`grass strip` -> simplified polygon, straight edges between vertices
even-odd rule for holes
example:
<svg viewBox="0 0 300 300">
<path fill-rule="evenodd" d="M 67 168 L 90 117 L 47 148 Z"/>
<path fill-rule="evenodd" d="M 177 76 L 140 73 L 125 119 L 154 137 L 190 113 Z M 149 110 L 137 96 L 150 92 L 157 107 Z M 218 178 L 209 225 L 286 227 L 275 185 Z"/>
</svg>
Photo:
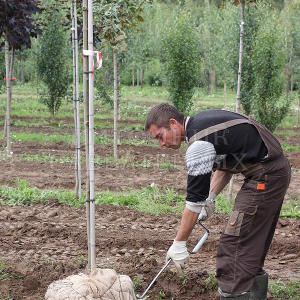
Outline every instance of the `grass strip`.
<svg viewBox="0 0 300 300">
<path fill-rule="evenodd" d="M 161 189 L 154 184 L 153 184 L 140 190 L 134 190 L 124 193 L 116 193 L 108 191 L 96 193 L 95 202 L 98 205 L 103 205 L 126 206 L 134 208 L 139 211 L 155 215 L 167 213 L 173 213 L 177 214 L 181 213 L 185 205 L 184 197 L 175 193 L 173 189 Z M 80 208 L 84 206 L 85 202 L 85 198 L 75 199 L 73 192 L 62 190 L 40 190 L 34 187 L 30 187 L 25 180 L 17 179 L 14 187 L 0 186 L 0 204 L 12 206 L 17 205 L 29 205 L 46 203 L 50 201 L 58 201 L 58 203 Z"/>
<path fill-rule="evenodd" d="M 11 134 L 12 141 L 23 142 L 51 143 L 65 143 L 70 144 L 74 143 L 75 139 L 74 135 L 66 135 L 52 134 L 48 135 L 43 133 L 32 133 L 20 132 L 16 132 Z M 157 143 L 142 139 L 137 139 L 131 138 L 133 139 L 123 139 L 117 143 L 120 145 L 127 145 L 140 146 L 159 147 Z M 113 138 L 103 135 L 95 135 L 94 141 L 96 145 L 113 145 Z M 81 137 L 81 144 L 84 140 L 83 134 Z"/>
<path fill-rule="evenodd" d="M 171 213 L 180 214 L 183 210 L 185 206 L 185 199 L 183 195 L 179 195 L 172 189 L 165 189 L 159 188 L 156 184 L 152 183 L 151 185 L 140 190 L 132 190 L 124 193 L 118 193 L 107 191 L 96 193 L 95 203 L 99 205 L 104 204 L 118 206 L 126 206 L 134 208 L 139 211 L 157 215 L 165 213 Z M 57 201 L 61 204 L 72 206 L 79 208 L 85 205 L 85 200 L 83 196 L 81 199 L 75 199 L 73 192 L 65 190 L 40 190 L 34 187 L 29 187 L 25 179 L 17 179 L 14 187 L 0 186 L 0 204 L 5 205 L 29 205 L 33 204 L 46 203 L 50 201 Z M 281 217 L 300 218 L 300 199 L 296 199 L 284 205 L 281 212 Z M 230 203 L 222 193 L 216 200 L 216 213 L 228 214 L 232 211 L 233 203 Z"/>
</svg>

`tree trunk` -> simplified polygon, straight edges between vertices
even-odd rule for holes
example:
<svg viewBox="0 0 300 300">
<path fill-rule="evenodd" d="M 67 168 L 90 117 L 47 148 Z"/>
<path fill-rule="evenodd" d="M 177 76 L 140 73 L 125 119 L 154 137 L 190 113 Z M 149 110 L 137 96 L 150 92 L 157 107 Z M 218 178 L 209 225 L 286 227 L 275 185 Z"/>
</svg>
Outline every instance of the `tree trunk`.
<svg viewBox="0 0 300 300">
<path fill-rule="evenodd" d="M 132 66 L 132 101 L 134 101 L 134 93 L 135 79 L 135 72 L 134 63 Z"/>
<path fill-rule="evenodd" d="M 142 89 L 144 82 L 144 71 L 142 67 L 140 70 L 140 72 L 141 80 L 140 78 L 141 87 Z"/>
<path fill-rule="evenodd" d="M 213 69 L 211 72 L 211 93 L 214 94 L 215 92 L 215 80 L 216 80 L 215 76 L 215 72 Z"/>
<path fill-rule="evenodd" d="M 140 85 L 140 80 L 139 82 L 140 78 L 139 71 L 139 67 L 137 67 L 137 77 L 136 75 L 137 81 L 137 87 L 141 86 Z"/>
<path fill-rule="evenodd" d="M 241 81 L 242 67 L 242 63 L 243 45 L 244 28 L 245 12 L 245 0 L 241 0 L 242 12 L 242 17 L 240 29 L 240 41 L 239 60 L 238 78 L 237 89 L 237 93 L 236 108 L 236 112 L 240 112 L 240 104 L 241 92 L 240 94 L 241 88 Z"/>
<path fill-rule="evenodd" d="M 85 147 L 86 169 L 86 216 L 87 228 L 88 250 L 88 261 L 87 270 L 89 274 L 91 267 L 91 252 L 90 231 L 90 204 L 89 199 L 90 201 L 89 174 L 89 126 L 88 117 L 89 107 L 88 102 L 89 96 L 88 89 L 89 85 L 88 64 L 88 56 L 83 56 L 83 87 L 84 109 L 84 121 Z M 83 0 L 82 4 L 83 14 L 83 49 L 86 50 L 88 49 L 88 30 L 87 26 L 88 18 L 88 11 L 87 0 Z"/>
<path fill-rule="evenodd" d="M 118 159 L 117 146 L 117 123 L 118 105 L 118 90 L 117 83 L 118 85 L 117 62 L 117 50 L 114 46 L 113 51 L 113 56 L 114 74 L 114 146 L 113 144 L 114 159 Z"/>
<path fill-rule="evenodd" d="M 240 113 L 240 102 L 241 82 L 242 68 L 242 64 L 243 44 L 244 29 L 245 11 L 245 0 L 241 0 L 242 12 L 242 17 L 240 29 L 240 42 L 239 61 L 238 77 L 237 90 L 236 108 L 236 112 Z M 234 178 L 235 176 L 233 175 L 230 181 L 229 190 L 229 198 L 231 202 L 233 198 L 232 196 L 233 192 L 233 186 Z"/>
<path fill-rule="evenodd" d="M 94 90 L 93 67 L 93 56 L 89 56 L 89 169 L 90 191 L 90 232 L 91 254 L 91 270 L 93 271 L 96 267 L 96 260 L 95 237 L 95 203 L 94 180 L 94 102 L 93 104 L 94 96 Z M 88 50 L 93 51 L 93 0 L 88 0 Z"/>
<path fill-rule="evenodd" d="M 12 91 L 12 84 L 11 80 L 13 71 L 14 63 L 14 48 L 12 48 L 11 55 L 11 59 L 9 63 L 9 58 L 10 54 L 8 40 L 7 41 L 7 36 L 6 34 L 5 47 L 5 54 L 6 74 L 6 83 L 7 97 L 6 118 L 6 137 L 7 141 L 6 150 L 7 157 L 11 157 L 12 152 L 11 145 L 10 124 L 11 105 Z"/>
<path fill-rule="evenodd" d="M 227 83 L 225 79 L 224 81 L 224 108 L 226 108 L 227 102 Z"/>
<path fill-rule="evenodd" d="M 75 52 L 75 32 L 74 23 L 75 25 L 74 18 L 74 0 L 71 0 L 71 9 L 70 7 L 72 25 L 71 32 L 72 51 L 73 67 L 73 114 L 74 122 L 75 136 L 74 134 L 75 140 L 75 198 L 78 199 L 78 169 L 76 145 L 76 137 L 77 127 L 76 120 L 77 122 L 76 115 L 76 73 Z"/>
<path fill-rule="evenodd" d="M 76 180 L 75 189 L 75 196 L 77 199 L 81 198 L 81 173 L 80 150 L 80 122 L 79 99 L 79 90 L 78 57 L 77 22 L 77 13 L 76 0 L 72 0 L 71 5 L 72 30 L 72 38 L 73 60 L 73 105 L 74 111 L 75 145 L 75 176 Z"/>
<path fill-rule="evenodd" d="M 24 78 L 24 62 L 23 57 L 21 57 L 20 64 L 20 76 L 21 86 L 24 86 L 25 81 Z"/>
<path fill-rule="evenodd" d="M 132 90 L 134 93 L 135 79 L 135 69 L 133 64 L 132 66 Z"/>
<path fill-rule="evenodd" d="M 292 92 L 294 88 L 294 75 L 292 72 L 290 79 L 290 92 Z"/>
<path fill-rule="evenodd" d="M 297 122 L 296 127 L 299 128 L 299 124 L 300 112 L 300 88 L 299 86 L 298 93 L 298 102 L 297 117 Z"/>
<path fill-rule="evenodd" d="M 210 85 L 211 81 L 211 77 L 210 70 L 207 69 L 206 71 L 207 75 L 207 92 L 209 96 L 211 93 L 211 89 Z"/>
</svg>

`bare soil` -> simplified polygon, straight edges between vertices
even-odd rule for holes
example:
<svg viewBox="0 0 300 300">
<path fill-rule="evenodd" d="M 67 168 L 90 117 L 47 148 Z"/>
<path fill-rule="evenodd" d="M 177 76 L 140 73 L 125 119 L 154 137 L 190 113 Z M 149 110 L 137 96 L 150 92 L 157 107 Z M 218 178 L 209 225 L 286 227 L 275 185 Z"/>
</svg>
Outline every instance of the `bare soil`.
<svg viewBox="0 0 300 300">
<path fill-rule="evenodd" d="M 0 222 L 0 247 L 1 259 L 6 262 L 5 271 L 10 274 L 9 278 L 1 281 L 0 288 L 2 295 L 10 295 L 11 299 L 39 299 L 44 295 L 48 285 L 55 280 L 84 271 L 86 263 L 87 245 L 85 215 L 85 209 L 77 209 L 52 203 L 26 207 L 1 207 Z M 137 292 L 142 292 L 164 264 L 165 254 L 172 241 L 181 218 L 173 215 L 152 216 L 137 212 L 132 209 L 108 206 L 97 206 L 96 217 L 97 265 L 101 268 L 112 268 L 120 273 L 129 275 L 135 282 Z M 217 299 L 216 293 L 208 289 L 206 281 L 209 273 L 215 273 L 215 258 L 219 235 L 226 221 L 226 216 L 218 215 L 205 224 L 210 228 L 210 235 L 207 241 L 197 254 L 191 255 L 189 263 L 185 271 L 185 282 L 170 268 L 163 273 L 156 284 L 151 290 L 149 299 L 155 299 L 160 291 L 164 291 L 167 299 Z M 270 279 L 300 280 L 300 245 L 297 241 L 300 237 L 300 220 L 291 220 L 281 219 L 277 227 L 276 232 L 265 266 L 270 275 Z M 187 247 L 192 249 L 204 232 L 199 225 L 193 232 Z"/>
<path fill-rule="evenodd" d="M 11 299 L 42 299 L 49 284 L 53 281 L 85 270 L 87 253 L 85 210 L 59 205 L 53 202 L 44 205 L 13 207 L 0 206 L 0 261 L 5 261 L 6 278 L 0 281 L 0 298 L 9 295 Z M 142 292 L 163 265 L 166 252 L 173 240 L 181 217 L 173 215 L 164 215 L 159 217 L 143 214 L 132 209 L 107 206 L 97 207 L 96 220 L 97 264 L 99 268 L 112 268 L 121 273 L 129 275 L 134 281 L 138 292 Z M 137 146 L 120 145 L 119 150 L 120 157 L 129 157 L 140 164 L 137 168 L 132 162 L 124 166 L 111 164 L 95 168 L 95 191 L 109 190 L 120 192 L 149 186 L 153 182 L 162 187 L 174 188 L 178 192 L 184 195 L 186 187 L 186 172 L 184 164 L 184 148 L 177 151 L 146 146 Z M 60 188 L 72 190 L 75 186 L 74 167 L 71 163 L 31 162 L 20 159 L 23 154 L 56 156 L 61 158 L 74 155 L 73 146 L 63 143 L 47 143 L 15 142 L 13 146 L 14 158 L 11 162 L 1 160 L 0 184 L 13 186 L 16 178 L 25 179 L 29 185 L 44 189 L 56 189 Z M 175 274 L 169 267 L 151 290 L 150 299 L 156 299 L 161 290 L 166 294 L 165 299 L 217 299 L 217 295 L 207 283 L 208 273 L 215 273 L 215 257 L 219 236 L 226 222 L 226 216 L 216 215 L 206 223 L 211 231 L 210 237 L 198 254 L 192 255 L 185 271 L 186 276 L 184 281 Z M 267 257 L 265 266 L 272 279 L 291 280 L 300 280 L 300 220 L 280 219 L 270 251 Z M 293 175 L 287 198 L 300 194 L 300 153 L 286 153 L 293 168 Z M 30 128 L 12 127 L 12 131 L 42 132 L 46 135 L 55 133 L 64 134 L 72 134 L 72 130 L 65 128 L 58 129 L 50 126 L 42 126 L 34 129 Z M 113 151 L 112 146 L 96 145 L 95 154 L 101 157 L 111 156 Z M 134 138 L 138 139 L 147 138 L 144 133 L 136 131 L 127 132 L 123 131 L 120 139 Z M 191 250 L 203 233 L 198 226 L 194 231 L 188 245 Z M 112 136 L 112 129 L 97 130 L 97 134 Z M 175 168 L 170 170 L 160 167 L 163 162 L 172 163 Z M 237 191 L 243 179 L 238 176 L 233 190 Z M 300 144 L 300 138 L 293 138 L 293 143 Z M 142 166 L 143 161 L 151 161 L 150 165 Z M 0 141 L 0 147 L 4 148 L 4 141 Z M 129 124 L 137 121 L 123 121 Z M 84 167 L 81 174 L 85 177 Z M 86 184 L 83 179 L 82 189 Z"/>
</svg>

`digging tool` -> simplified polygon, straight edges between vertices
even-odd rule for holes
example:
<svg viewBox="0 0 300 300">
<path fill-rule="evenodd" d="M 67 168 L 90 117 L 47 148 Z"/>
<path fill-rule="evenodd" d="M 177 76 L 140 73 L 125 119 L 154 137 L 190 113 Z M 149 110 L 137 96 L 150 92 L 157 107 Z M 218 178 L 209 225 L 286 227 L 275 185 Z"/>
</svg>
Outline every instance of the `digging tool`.
<svg viewBox="0 0 300 300">
<path fill-rule="evenodd" d="M 142 295 L 136 294 L 137 299 L 141 299 L 144 300 L 146 295 L 152 286 L 156 281 L 161 274 L 168 266 L 172 260 L 170 258 L 161 269 L 146 289 Z M 193 254 L 197 253 L 204 243 L 208 237 L 209 233 L 209 231 L 200 221 L 198 217 L 198 223 L 205 231 L 204 235 L 201 238 L 191 252 L 188 253 Z"/>
</svg>

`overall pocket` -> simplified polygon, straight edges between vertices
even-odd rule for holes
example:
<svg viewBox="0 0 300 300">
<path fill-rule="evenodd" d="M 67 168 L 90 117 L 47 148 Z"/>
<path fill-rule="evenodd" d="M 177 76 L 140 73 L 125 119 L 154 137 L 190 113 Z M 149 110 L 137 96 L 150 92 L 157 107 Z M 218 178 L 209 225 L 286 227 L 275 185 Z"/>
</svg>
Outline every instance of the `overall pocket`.
<svg viewBox="0 0 300 300">
<path fill-rule="evenodd" d="M 232 212 L 226 225 L 224 233 L 225 234 L 232 236 L 240 236 L 241 230 L 244 232 L 248 232 L 252 229 L 251 228 L 255 215 L 257 211 L 257 206 L 251 206 L 241 209 L 232 211 Z"/>
</svg>

